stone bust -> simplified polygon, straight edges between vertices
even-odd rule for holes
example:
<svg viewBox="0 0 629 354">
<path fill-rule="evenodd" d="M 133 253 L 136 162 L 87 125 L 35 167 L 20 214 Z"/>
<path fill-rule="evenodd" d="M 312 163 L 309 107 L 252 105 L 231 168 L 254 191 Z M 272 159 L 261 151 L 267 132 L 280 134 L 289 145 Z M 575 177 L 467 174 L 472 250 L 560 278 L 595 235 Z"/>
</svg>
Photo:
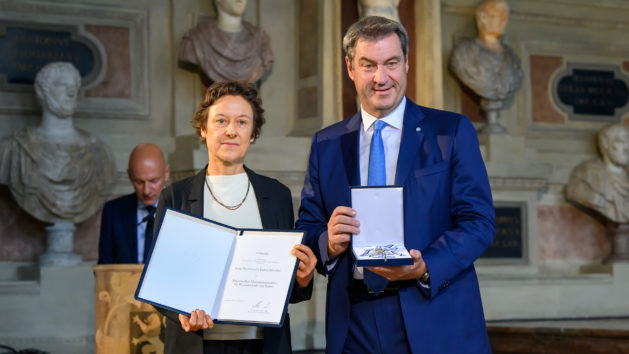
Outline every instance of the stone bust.
<svg viewBox="0 0 629 354">
<path fill-rule="evenodd" d="M 455 45 L 449 63 L 450 69 L 461 82 L 473 90 L 476 94 L 488 100 L 501 101 L 509 98 L 520 88 L 523 76 L 520 60 L 512 48 L 502 42 L 501 38 L 505 31 L 509 15 L 509 8 L 505 0 L 483 0 L 476 8 L 476 21 L 478 29 L 478 38 L 463 41 Z"/>
<path fill-rule="evenodd" d="M 73 126 L 73 114 L 77 106 L 77 101 L 81 80 L 79 72 L 71 63 L 61 62 L 54 62 L 46 65 L 37 73 L 35 81 L 35 91 L 42 108 L 42 116 L 40 126 L 28 127 L 18 131 L 0 141 L 0 184 L 6 184 L 20 207 L 39 220 L 52 224 L 63 222 L 77 223 L 83 221 L 95 213 L 102 205 L 108 196 L 114 172 L 112 156 L 106 146 L 94 136 Z"/>
<path fill-rule="evenodd" d="M 400 0 L 358 0 L 359 16 L 361 18 L 371 16 L 379 16 L 387 18 L 395 21 L 400 22 L 398 11 L 398 7 Z"/>
<path fill-rule="evenodd" d="M 601 156 L 586 161 L 577 166 L 572 172 L 566 188 L 566 198 L 584 206 L 593 209 L 615 223 L 629 223 L 629 178 L 626 171 L 626 167 L 629 162 L 629 128 L 621 124 L 613 124 L 605 127 L 598 132 L 598 145 Z"/>
<path fill-rule="evenodd" d="M 179 61 L 184 68 L 199 69 L 211 81 L 207 83 L 232 80 L 252 83 L 258 81 L 270 68 L 274 60 L 269 38 L 263 30 L 241 19 L 248 1 L 245 0 L 214 0 L 218 15 L 216 20 L 208 20 L 201 23 L 187 32 L 182 39 L 179 54 Z"/>
</svg>

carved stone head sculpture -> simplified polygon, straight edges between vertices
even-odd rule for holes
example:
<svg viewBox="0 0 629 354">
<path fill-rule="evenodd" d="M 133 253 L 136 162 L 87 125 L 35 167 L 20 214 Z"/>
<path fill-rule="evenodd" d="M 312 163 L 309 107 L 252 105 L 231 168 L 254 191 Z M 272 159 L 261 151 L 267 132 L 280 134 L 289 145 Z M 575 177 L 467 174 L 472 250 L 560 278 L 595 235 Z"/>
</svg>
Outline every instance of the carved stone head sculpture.
<svg viewBox="0 0 629 354">
<path fill-rule="evenodd" d="M 387 18 L 395 21 L 400 22 L 398 7 L 400 0 L 359 0 L 358 4 L 359 6 L 359 17 L 361 18 L 371 16 L 379 16 Z"/>
<path fill-rule="evenodd" d="M 629 131 L 626 126 L 619 124 L 614 124 L 601 129 L 598 134 L 598 147 L 606 167 L 609 171 L 624 176 L 626 176 L 625 166 L 629 163 Z"/>
<path fill-rule="evenodd" d="M 573 170 L 566 188 L 566 199 L 592 209 L 612 221 L 619 223 L 629 222 L 629 179 L 627 175 L 626 168 L 629 161 L 629 128 L 621 124 L 612 124 L 601 129 L 598 134 L 598 148 L 601 156 L 584 162 L 579 165 Z"/>
<path fill-rule="evenodd" d="M 72 117 L 76 108 L 80 84 L 80 73 L 71 63 L 55 62 L 46 65 L 38 72 L 35 82 L 35 90 L 42 107 L 42 118 L 39 126 L 25 128 L 14 133 L 0 142 L 0 183 L 8 185 L 17 203 L 27 212 L 42 221 L 50 223 L 66 222 L 77 223 L 86 219 L 98 210 L 109 195 L 109 188 L 113 179 L 113 160 L 107 147 L 98 139 L 86 132 L 74 127 Z"/>
<path fill-rule="evenodd" d="M 38 72 L 35 81 L 35 91 L 38 99 L 44 111 L 48 111 L 58 118 L 68 118 L 73 116 L 77 106 L 77 100 L 81 82 L 80 73 L 71 63 L 63 62 L 55 62 L 47 65 Z"/>
<path fill-rule="evenodd" d="M 483 0 L 477 7 L 475 12 L 479 38 L 484 45 L 493 49 L 499 49 L 501 46 L 499 39 L 505 32 L 509 16 L 509 7 L 505 0 Z"/>
<path fill-rule="evenodd" d="M 241 18 L 246 8 L 247 0 L 215 0 L 215 4 L 217 8 L 219 15 L 219 20 L 220 22 L 220 17 L 224 14 L 234 17 Z"/>
</svg>

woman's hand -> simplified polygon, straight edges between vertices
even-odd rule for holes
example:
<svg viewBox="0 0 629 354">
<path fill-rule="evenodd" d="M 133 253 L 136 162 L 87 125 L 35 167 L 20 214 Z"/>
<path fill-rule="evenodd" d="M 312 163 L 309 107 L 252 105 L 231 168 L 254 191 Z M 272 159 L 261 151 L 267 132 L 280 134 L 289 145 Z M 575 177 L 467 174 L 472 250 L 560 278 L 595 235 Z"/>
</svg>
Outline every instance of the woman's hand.
<svg viewBox="0 0 629 354">
<path fill-rule="evenodd" d="M 213 322 L 210 316 L 206 314 L 203 310 L 195 309 L 197 310 L 192 311 L 190 317 L 180 314 L 179 313 L 179 318 L 182 328 L 187 332 L 192 332 L 196 331 L 200 329 L 207 329 L 213 327 Z"/>
<path fill-rule="evenodd" d="M 317 262 L 317 259 L 310 248 L 308 246 L 301 244 L 297 244 L 291 251 L 292 254 L 299 259 L 299 263 L 297 272 L 296 276 L 296 280 L 301 289 L 307 287 L 311 280 L 313 279 L 315 266 Z"/>
</svg>

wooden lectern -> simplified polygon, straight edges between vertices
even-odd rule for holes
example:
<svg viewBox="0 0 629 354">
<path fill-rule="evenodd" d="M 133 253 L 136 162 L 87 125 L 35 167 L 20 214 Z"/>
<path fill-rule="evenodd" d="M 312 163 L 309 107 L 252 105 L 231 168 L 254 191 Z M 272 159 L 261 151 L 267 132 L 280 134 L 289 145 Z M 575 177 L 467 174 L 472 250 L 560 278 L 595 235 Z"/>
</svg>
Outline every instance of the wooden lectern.
<svg viewBox="0 0 629 354">
<path fill-rule="evenodd" d="M 95 265 L 93 269 L 95 278 L 95 354 L 102 354 L 116 353 L 123 354 L 148 354 L 153 353 L 162 354 L 164 349 L 164 328 L 165 322 L 163 316 L 150 305 L 135 300 L 134 296 L 143 268 L 143 264 L 113 264 L 109 265 Z"/>
</svg>

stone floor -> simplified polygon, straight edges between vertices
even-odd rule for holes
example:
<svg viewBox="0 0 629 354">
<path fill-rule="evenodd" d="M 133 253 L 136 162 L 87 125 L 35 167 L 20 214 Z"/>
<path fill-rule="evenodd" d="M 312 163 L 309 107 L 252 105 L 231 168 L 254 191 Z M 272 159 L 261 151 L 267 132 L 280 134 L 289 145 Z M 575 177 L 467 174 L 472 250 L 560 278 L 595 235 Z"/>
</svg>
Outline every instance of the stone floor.
<svg viewBox="0 0 629 354">
<path fill-rule="evenodd" d="M 487 323 L 489 336 L 494 353 L 629 353 L 629 317 L 621 317 L 617 318 L 564 319 L 550 320 L 502 321 L 491 321 Z"/>
<path fill-rule="evenodd" d="M 496 354 L 507 353 L 629 353 L 629 317 L 616 318 L 565 319 L 549 320 L 497 321 L 488 321 L 487 325 L 493 352 Z M 324 349 L 319 350 L 303 350 L 294 352 L 301 354 L 324 354 Z"/>
<path fill-rule="evenodd" d="M 573 329 L 592 329 L 629 331 L 629 317 L 621 317 L 617 318 L 601 318 L 579 319 L 564 319 L 542 320 L 503 321 L 488 321 L 486 326 L 497 327 L 512 327 L 535 328 L 552 328 Z"/>
</svg>

